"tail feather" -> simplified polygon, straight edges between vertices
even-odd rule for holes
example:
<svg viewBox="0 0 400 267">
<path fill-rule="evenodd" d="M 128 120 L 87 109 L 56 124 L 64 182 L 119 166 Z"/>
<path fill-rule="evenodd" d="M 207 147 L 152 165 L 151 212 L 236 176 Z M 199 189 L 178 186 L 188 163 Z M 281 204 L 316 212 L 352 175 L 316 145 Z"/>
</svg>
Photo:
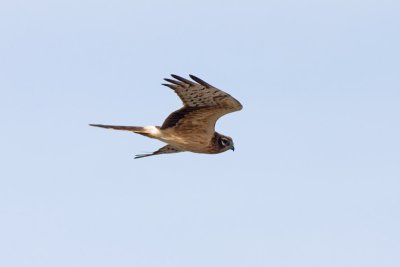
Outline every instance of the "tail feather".
<svg viewBox="0 0 400 267">
<path fill-rule="evenodd" d="M 160 133 L 159 128 L 158 126 L 147 126 L 143 127 L 133 126 L 121 126 L 111 125 L 93 124 L 88 124 L 91 126 L 109 129 L 121 130 L 128 131 L 143 135 L 152 138 L 158 138 Z"/>
<path fill-rule="evenodd" d="M 131 131 L 137 133 L 146 133 L 144 127 L 131 126 L 123 126 L 111 125 L 93 124 L 88 124 L 91 126 L 103 128 L 110 129 L 120 130 Z"/>
</svg>

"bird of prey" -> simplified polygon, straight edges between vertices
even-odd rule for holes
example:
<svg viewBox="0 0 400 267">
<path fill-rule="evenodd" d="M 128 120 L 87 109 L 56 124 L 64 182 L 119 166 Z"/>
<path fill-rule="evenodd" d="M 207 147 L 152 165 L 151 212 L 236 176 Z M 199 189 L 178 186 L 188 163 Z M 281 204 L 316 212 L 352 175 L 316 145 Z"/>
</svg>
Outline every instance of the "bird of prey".
<svg viewBox="0 0 400 267">
<path fill-rule="evenodd" d="M 189 80 L 176 75 L 172 74 L 172 79 L 166 78 L 167 83 L 161 84 L 172 89 L 179 96 L 183 103 L 183 107 L 169 115 L 165 120 L 161 126 L 147 126 L 143 127 L 133 126 L 121 126 L 97 124 L 90 124 L 90 126 L 129 131 L 165 142 L 167 145 L 152 153 L 138 155 L 134 158 L 141 158 L 155 155 L 188 151 L 197 153 L 214 154 L 224 152 L 230 149 L 234 151 L 234 144 L 232 138 L 215 132 L 215 125 L 217 120 L 224 115 L 233 112 L 243 109 L 241 103 L 231 96 L 193 75 L 189 75 L 192 80 Z"/>
</svg>

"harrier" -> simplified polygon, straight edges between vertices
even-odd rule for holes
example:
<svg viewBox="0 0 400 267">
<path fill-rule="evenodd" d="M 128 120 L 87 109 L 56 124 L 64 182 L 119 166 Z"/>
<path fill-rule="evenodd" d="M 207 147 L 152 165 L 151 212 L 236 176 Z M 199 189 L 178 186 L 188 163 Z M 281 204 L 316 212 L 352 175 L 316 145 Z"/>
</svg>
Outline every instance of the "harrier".
<svg viewBox="0 0 400 267">
<path fill-rule="evenodd" d="M 173 79 L 163 79 L 169 83 L 162 84 L 175 91 L 182 101 L 184 106 L 180 109 L 170 114 L 163 123 L 162 126 L 147 126 L 143 127 L 131 126 L 122 126 L 95 124 L 90 124 L 90 126 L 129 131 L 165 142 L 167 145 L 152 153 L 138 155 L 134 158 L 140 158 L 155 155 L 188 151 L 197 153 L 214 154 L 224 152 L 230 149 L 234 151 L 234 144 L 232 138 L 218 133 L 215 130 L 216 121 L 225 114 L 241 110 L 243 106 L 236 99 L 193 75 L 189 75 L 193 81 L 172 74 Z"/>
</svg>

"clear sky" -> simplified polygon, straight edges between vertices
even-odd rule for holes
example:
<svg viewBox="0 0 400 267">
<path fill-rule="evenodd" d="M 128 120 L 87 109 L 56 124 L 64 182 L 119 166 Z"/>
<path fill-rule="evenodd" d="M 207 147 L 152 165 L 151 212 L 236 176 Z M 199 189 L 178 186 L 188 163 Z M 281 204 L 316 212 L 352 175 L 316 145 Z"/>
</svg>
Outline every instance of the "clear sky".
<svg viewBox="0 0 400 267">
<path fill-rule="evenodd" d="M 237 267 L 241 266 L 352 267 L 398 267 L 400 263 L 400 1 L 308 1 L 304 0 L 262 1 L 82 1 L 72 0 L 44 1 L 2 0 L 0 4 L 0 266 L 15 267 L 129 266 L 164 267 Z M 180 107 L 181 102 L 169 88 L 159 85 L 171 72 L 185 77 L 191 73 L 230 93 L 244 105 L 243 111 L 224 116 L 216 125 L 219 132 L 233 137 L 236 150 L 217 155 L 204 155 L 185 153 L 134 160 L 134 154 L 153 151 L 164 145 L 158 141 L 129 133 L 88 127 L 89 123 L 132 125 L 160 125 L 168 114 Z"/>
</svg>

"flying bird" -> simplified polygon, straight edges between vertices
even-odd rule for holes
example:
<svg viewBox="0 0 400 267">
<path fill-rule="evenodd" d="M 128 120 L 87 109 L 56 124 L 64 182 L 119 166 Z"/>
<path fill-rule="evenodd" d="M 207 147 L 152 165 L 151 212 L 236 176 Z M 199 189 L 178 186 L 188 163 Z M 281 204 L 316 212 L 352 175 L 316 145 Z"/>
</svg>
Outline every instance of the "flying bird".
<svg viewBox="0 0 400 267">
<path fill-rule="evenodd" d="M 166 78 L 167 83 L 161 84 L 172 89 L 179 96 L 183 103 L 183 107 L 169 115 L 165 120 L 161 126 L 146 126 L 142 127 L 134 126 L 121 126 L 97 124 L 89 124 L 92 126 L 110 129 L 130 131 L 139 134 L 165 142 L 167 145 L 152 153 L 136 155 L 135 158 L 141 158 L 149 156 L 187 151 L 196 153 L 215 154 L 224 152 L 230 149 L 234 151 L 234 144 L 231 137 L 220 134 L 215 131 L 215 125 L 217 120 L 224 115 L 233 112 L 243 109 L 241 103 L 231 96 L 193 75 L 189 75 L 192 80 L 185 79 L 177 75 L 172 74 L 172 79 Z"/>
</svg>

